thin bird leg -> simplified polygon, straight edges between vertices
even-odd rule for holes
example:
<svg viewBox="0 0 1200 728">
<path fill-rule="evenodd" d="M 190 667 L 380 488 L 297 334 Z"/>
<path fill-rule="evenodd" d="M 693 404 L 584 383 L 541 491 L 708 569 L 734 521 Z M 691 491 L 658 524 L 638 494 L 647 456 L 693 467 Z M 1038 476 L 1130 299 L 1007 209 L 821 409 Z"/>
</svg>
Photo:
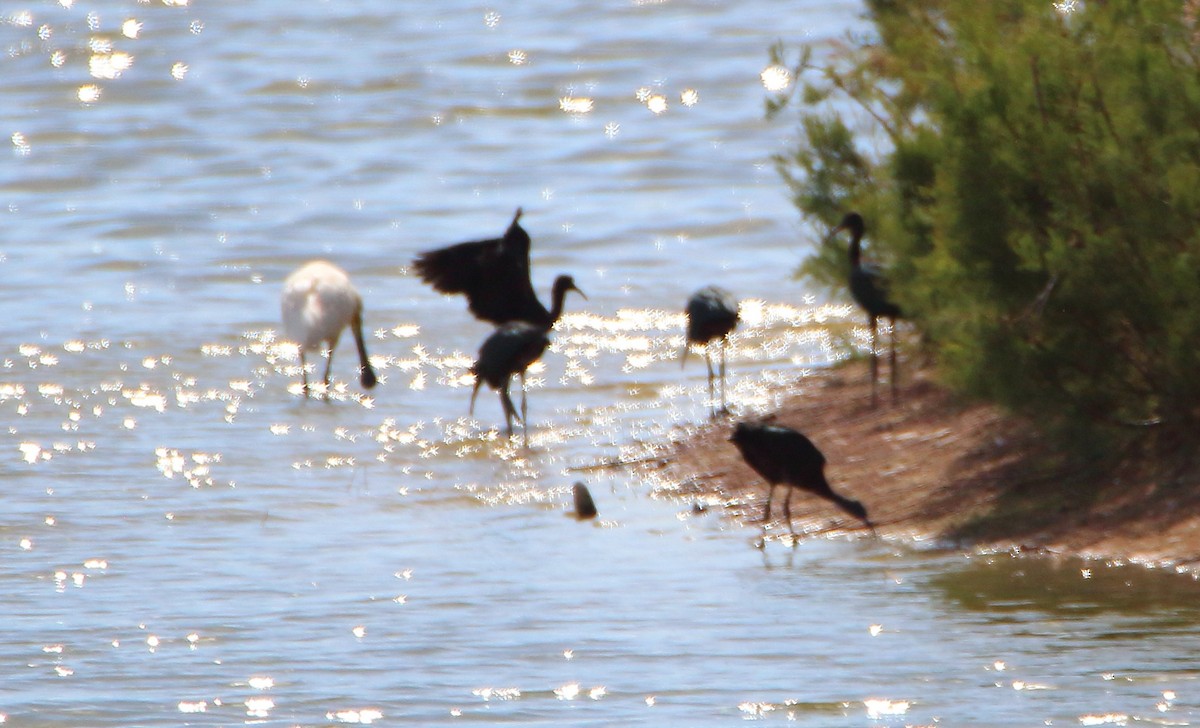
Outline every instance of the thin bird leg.
<svg viewBox="0 0 1200 728">
<path fill-rule="evenodd" d="M 483 378 L 476 374 L 476 378 L 470 402 L 469 416 L 473 417 L 473 413 L 476 397 L 481 385 L 483 382 Z"/>
<path fill-rule="evenodd" d="M 524 441 L 525 446 L 528 447 L 528 436 L 527 409 L 526 390 L 525 371 L 520 372 L 521 384 L 521 396 L 522 401 L 521 412 L 521 421 L 523 429 Z"/>
<path fill-rule="evenodd" d="M 512 423 L 512 419 L 517 415 L 509 394 L 509 384 L 507 381 L 500 392 L 502 405 L 505 413 L 507 434 L 511 439 L 513 434 Z"/>
<path fill-rule="evenodd" d="M 714 370 L 711 362 L 710 347 L 710 343 L 705 343 L 705 358 L 708 376 L 708 401 L 710 405 L 711 416 L 714 420 L 716 417 L 716 407 L 714 391 Z"/>
<path fill-rule="evenodd" d="M 307 367 L 305 353 L 303 347 L 300 350 L 300 356 L 302 375 L 302 383 L 303 381 L 302 392 L 306 398 L 310 396 Z"/>
<path fill-rule="evenodd" d="M 331 348 L 328 352 L 327 362 L 323 378 L 323 380 L 325 387 L 323 396 L 324 400 L 329 398 L 329 385 L 333 355 L 333 351 Z"/>
<path fill-rule="evenodd" d="M 789 487 L 787 495 L 784 502 L 784 515 L 789 527 L 790 534 L 794 537 L 796 535 L 794 530 L 790 510 L 790 501 L 795 488 Z"/>
<path fill-rule="evenodd" d="M 720 377 L 721 407 L 720 413 L 724 414 L 728 414 L 729 412 L 726 401 L 726 357 L 727 337 L 722 337 L 721 344 Z"/>
<path fill-rule="evenodd" d="M 768 496 L 764 510 L 762 521 L 764 525 L 764 530 L 765 532 L 766 524 L 769 522 L 770 516 L 771 503 L 775 489 L 775 485 L 768 482 Z"/>
<path fill-rule="evenodd" d="M 889 318 L 890 329 L 890 360 L 891 390 L 893 405 L 897 399 L 896 355 L 895 338 L 895 318 Z"/>
<path fill-rule="evenodd" d="M 329 388 L 331 373 L 332 362 L 334 357 L 334 351 L 338 342 L 338 337 L 336 336 L 329 341 L 329 345 L 327 353 L 327 361 L 324 373 L 323 380 L 325 387 L 324 396 L 325 400 L 329 398 Z"/>
<path fill-rule="evenodd" d="M 871 404 L 872 408 L 877 407 L 877 395 L 876 390 L 878 363 L 876 347 L 877 331 L 878 320 L 876 316 L 869 314 L 870 336 L 871 362 Z"/>
</svg>

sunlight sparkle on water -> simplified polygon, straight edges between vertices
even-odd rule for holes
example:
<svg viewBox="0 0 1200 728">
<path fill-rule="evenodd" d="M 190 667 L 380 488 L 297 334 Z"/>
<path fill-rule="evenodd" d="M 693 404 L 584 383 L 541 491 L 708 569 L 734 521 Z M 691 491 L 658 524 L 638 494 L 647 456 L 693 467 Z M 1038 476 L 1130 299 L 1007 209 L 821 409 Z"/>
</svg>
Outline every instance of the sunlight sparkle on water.
<svg viewBox="0 0 1200 728">
<path fill-rule="evenodd" d="M 867 709 L 868 717 L 874 720 L 885 716 L 906 714 L 910 707 L 910 701 L 896 701 L 885 699 L 868 699 L 863 701 L 864 705 Z"/>
<path fill-rule="evenodd" d="M 119 51 L 111 53 L 99 53 L 92 56 L 89 60 L 89 72 L 92 77 L 104 80 L 111 80 L 119 78 L 122 74 L 132 66 L 134 59 L 132 55 Z"/>
<path fill-rule="evenodd" d="M 570 113 L 577 114 L 584 114 L 589 113 L 593 110 L 594 102 L 592 98 L 566 96 L 559 99 L 559 106 L 560 110 Z"/>
<path fill-rule="evenodd" d="M 97 102 L 101 96 L 101 91 L 100 87 L 93 84 L 87 84 L 79 87 L 76 92 L 78 100 L 85 104 L 91 104 Z"/>
<path fill-rule="evenodd" d="M 359 724 L 368 725 L 383 718 L 383 714 L 380 710 L 372 708 L 365 709 L 351 709 L 326 712 L 326 719 L 348 724 Z"/>
<path fill-rule="evenodd" d="M 269 717 L 270 711 L 275 708 L 275 704 L 272 698 L 268 697 L 253 697 L 245 699 L 244 703 L 246 710 L 247 716 L 254 718 L 265 718 Z"/>
<path fill-rule="evenodd" d="M 566 684 L 554 689 L 554 693 L 559 700 L 573 700 L 578 697 L 581 691 L 580 684 L 576 682 Z"/>
<path fill-rule="evenodd" d="M 471 693 L 481 698 L 484 701 L 496 700 L 503 701 L 519 699 L 521 696 L 521 691 L 517 688 L 513 687 L 509 688 L 492 688 L 488 687 L 474 689 Z"/>
<path fill-rule="evenodd" d="M 760 78 L 763 85 L 766 90 L 774 92 L 782 91 L 788 88 L 792 83 L 791 73 L 786 67 L 779 65 L 773 65 L 764 69 L 760 74 Z"/>
</svg>

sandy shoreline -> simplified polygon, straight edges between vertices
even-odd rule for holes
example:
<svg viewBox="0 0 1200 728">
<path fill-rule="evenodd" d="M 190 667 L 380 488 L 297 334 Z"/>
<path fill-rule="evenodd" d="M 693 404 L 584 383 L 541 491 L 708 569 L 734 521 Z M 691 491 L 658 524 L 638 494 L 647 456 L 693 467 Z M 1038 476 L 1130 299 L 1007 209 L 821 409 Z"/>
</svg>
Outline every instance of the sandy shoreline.
<svg viewBox="0 0 1200 728">
<path fill-rule="evenodd" d="M 880 407 L 871 409 L 866 363 L 858 362 L 803 378 L 770 419 L 804 432 L 828 458 L 826 474 L 834 489 L 863 502 L 883 538 L 937 543 L 956 548 L 1016 549 L 1143 563 L 1200 573 L 1200 497 L 1196 468 L 1164 467 L 1160 459 L 1133 452 L 1118 467 L 1087 473 L 1047 446 L 1032 425 L 985 405 L 962 405 L 924 373 L 903 365 L 899 400 L 891 405 L 882 386 Z M 717 422 L 669 449 L 663 457 L 637 466 L 644 472 L 680 485 L 681 495 L 720 501 L 728 515 L 757 530 L 767 487 L 744 463 L 728 439 L 733 420 Z M 796 532 L 867 535 L 860 526 L 825 502 L 797 491 L 791 500 Z M 768 534 L 787 534 L 787 525 L 775 520 Z"/>
</svg>

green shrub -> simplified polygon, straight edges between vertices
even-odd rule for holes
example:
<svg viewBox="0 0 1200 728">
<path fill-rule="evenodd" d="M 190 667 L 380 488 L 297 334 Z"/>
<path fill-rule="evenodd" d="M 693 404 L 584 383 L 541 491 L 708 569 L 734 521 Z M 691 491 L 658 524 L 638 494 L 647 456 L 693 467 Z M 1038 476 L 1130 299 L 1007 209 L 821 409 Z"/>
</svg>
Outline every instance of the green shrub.
<svg viewBox="0 0 1200 728">
<path fill-rule="evenodd" d="M 831 227 L 845 210 L 858 209 L 867 220 L 870 251 L 890 265 L 894 296 L 931 340 L 946 380 L 966 392 L 1088 435 L 1118 432 L 1127 425 L 1196 426 L 1200 401 L 1200 32 L 1195 20 L 1196 0 L 1093 0 L 1076 4 L 1006 0 L 867 0 L 873 36 L 848 40 L 814 66 L 810 48 L 792 65 L 801 84 L 769 103 L 769 114 L 800 106 L 798 148 L 775 160 L 802 214 Z M 846 264 L 843 239 L 818 249 L 802 270 L 820 282 L 842 284 Z M 785 62 L 785 47 L 771 51 L 776 62 Z"/>
</svg>

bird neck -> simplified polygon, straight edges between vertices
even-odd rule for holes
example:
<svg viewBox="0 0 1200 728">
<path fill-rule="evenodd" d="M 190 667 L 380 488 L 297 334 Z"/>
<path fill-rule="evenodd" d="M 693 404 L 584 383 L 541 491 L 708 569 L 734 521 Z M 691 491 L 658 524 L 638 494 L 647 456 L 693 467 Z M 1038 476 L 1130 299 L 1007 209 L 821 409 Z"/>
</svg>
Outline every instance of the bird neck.
<svg viewBox="0 0 1200 728">
<path fill-rule="evenodd" d="M 851 242 L 848 249 L 849 261 L 852 268 L 859 268 L 861 264 L 861 250 L 862 232 L 856 230 L 852 232 Z"/>
<path fill-rule="evenodd" d="M 552 292 L 552 306 L 549 312 L 551 326 L 560 318 L 563 312 L 565 297 L 567 289 L 556 284 Z"/>
</svg>

